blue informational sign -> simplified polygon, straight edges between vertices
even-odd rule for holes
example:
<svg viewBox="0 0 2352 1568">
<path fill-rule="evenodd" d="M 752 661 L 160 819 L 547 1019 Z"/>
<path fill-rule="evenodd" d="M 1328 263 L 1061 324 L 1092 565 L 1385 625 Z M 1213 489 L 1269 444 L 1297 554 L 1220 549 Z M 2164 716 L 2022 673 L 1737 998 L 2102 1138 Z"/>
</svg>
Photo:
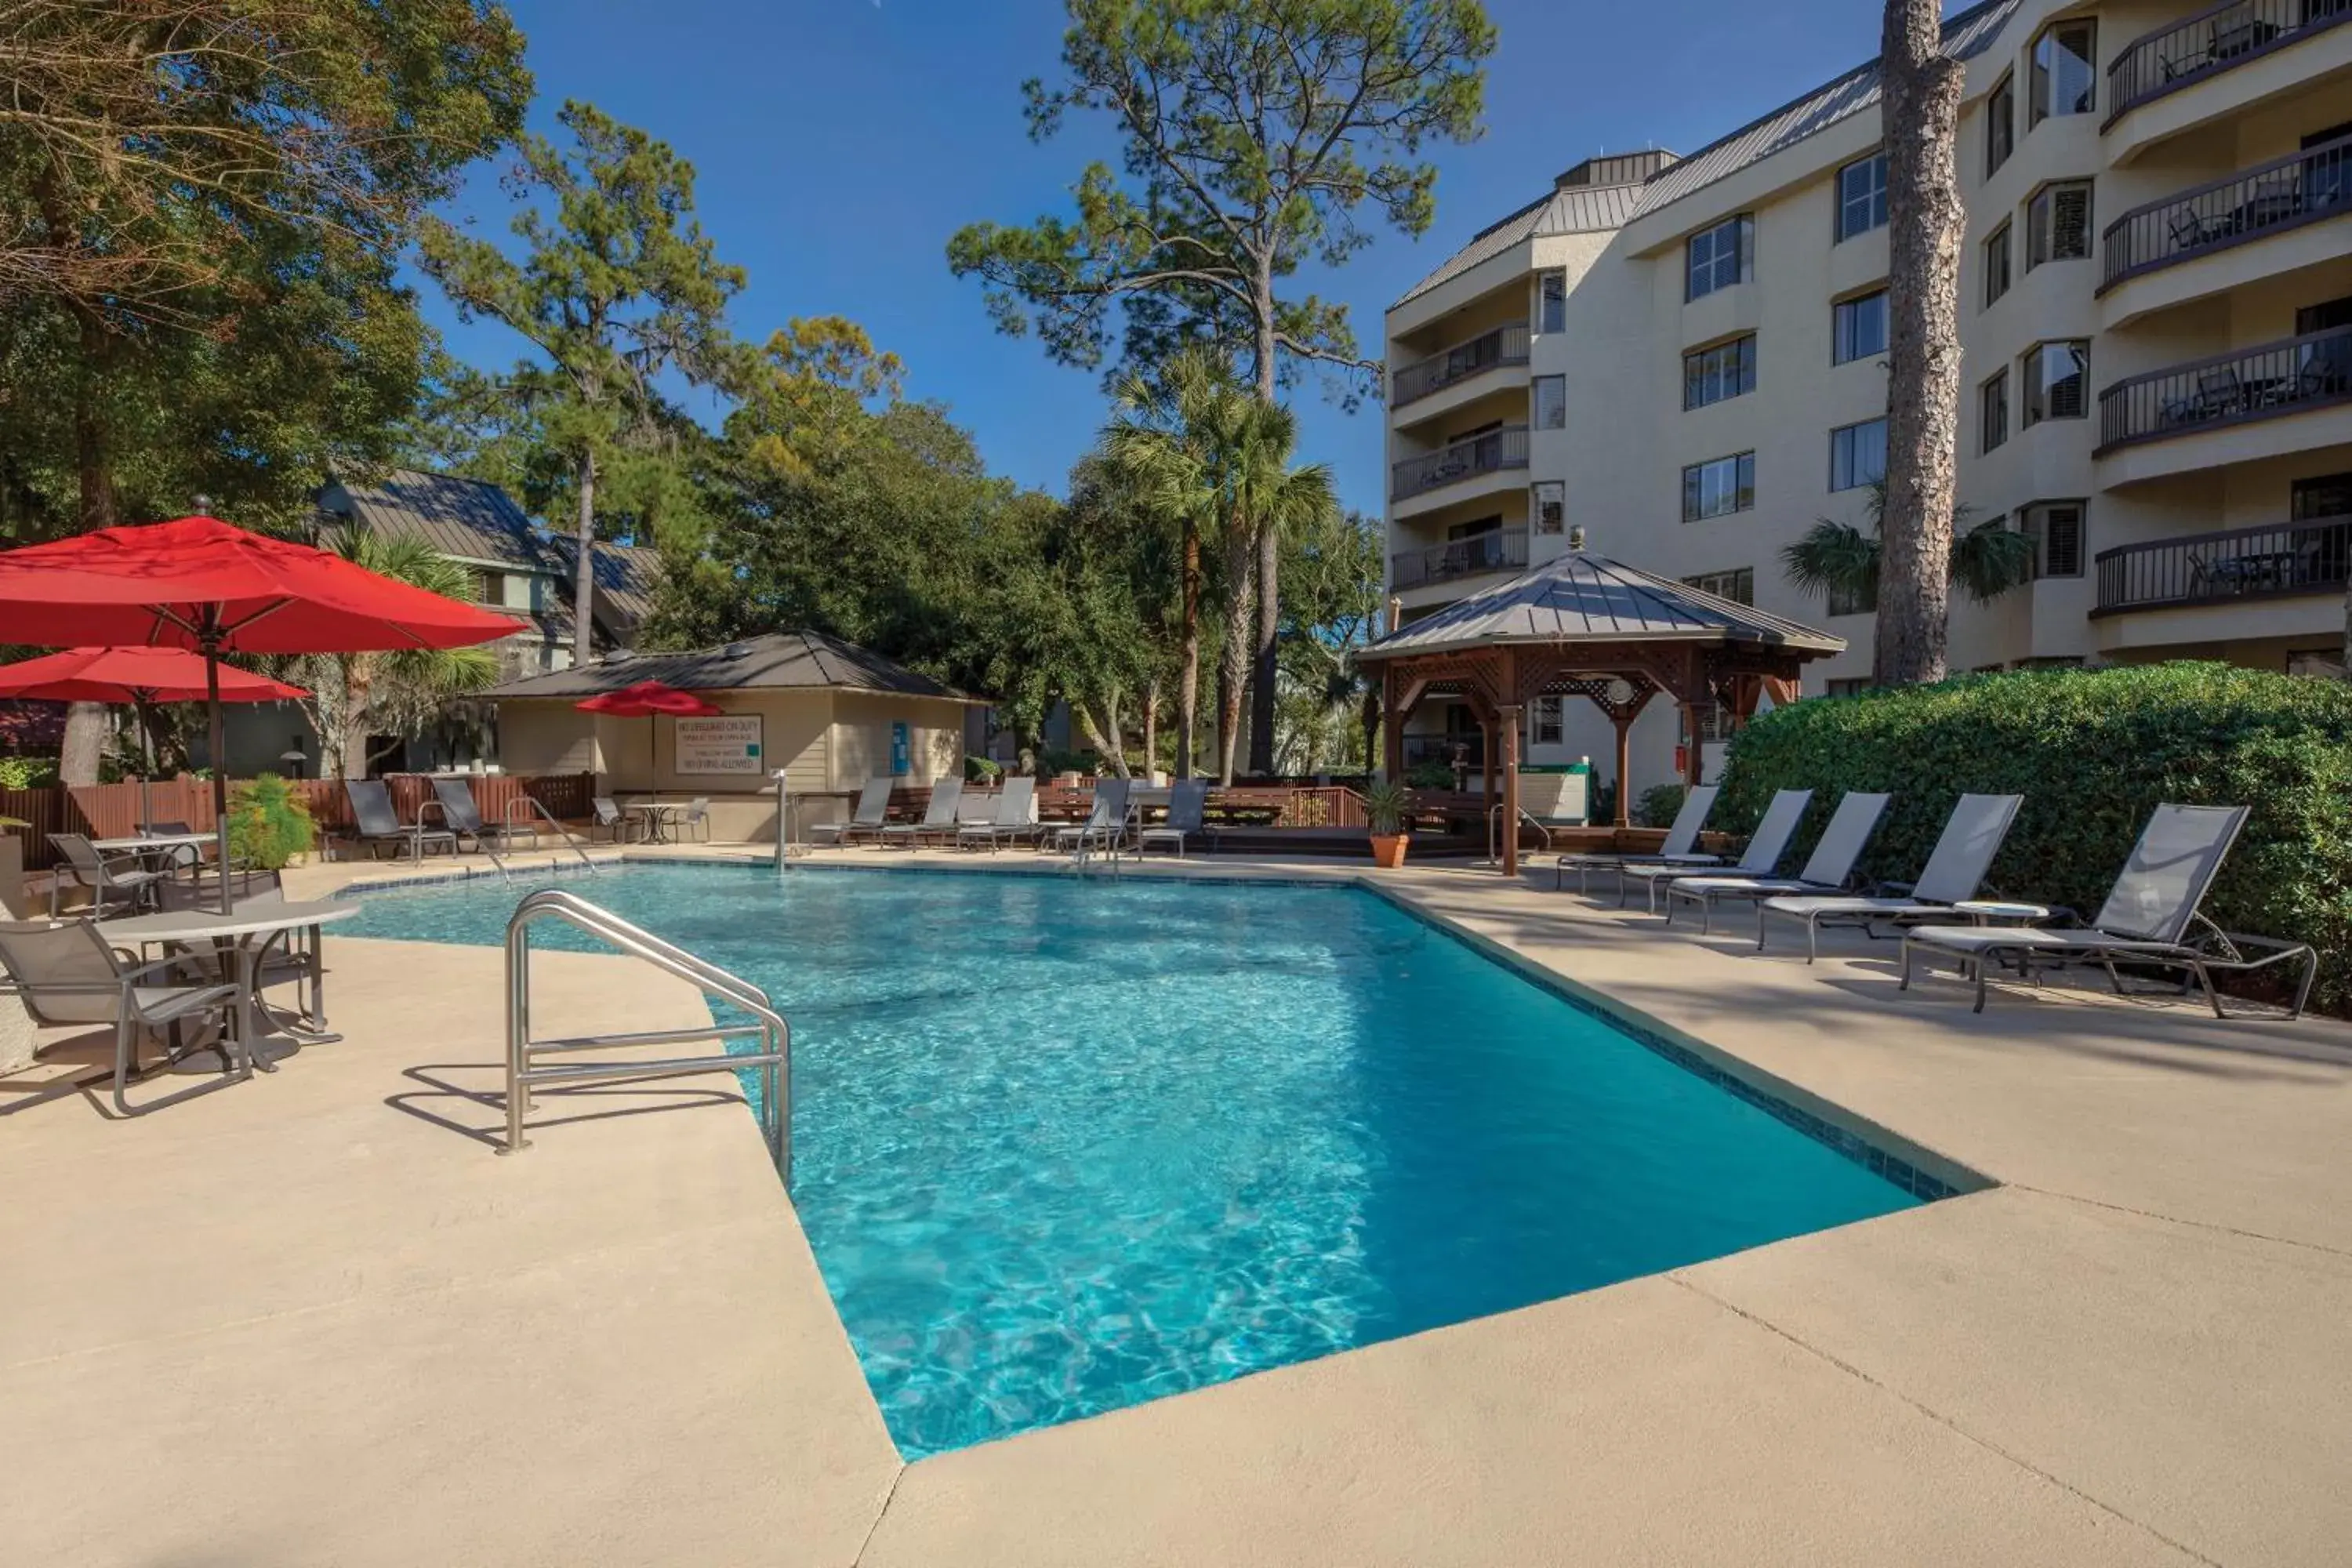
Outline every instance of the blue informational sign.
<svg viewBox="0 0 2352 1568">
<path fill-rule="evenodd" d="M 905 721 L 893 721 L 891 735 L 891 772 L 893 775 L 904 775 L 911 772 L 910 741 L 908 726 Z"/>
</svg>

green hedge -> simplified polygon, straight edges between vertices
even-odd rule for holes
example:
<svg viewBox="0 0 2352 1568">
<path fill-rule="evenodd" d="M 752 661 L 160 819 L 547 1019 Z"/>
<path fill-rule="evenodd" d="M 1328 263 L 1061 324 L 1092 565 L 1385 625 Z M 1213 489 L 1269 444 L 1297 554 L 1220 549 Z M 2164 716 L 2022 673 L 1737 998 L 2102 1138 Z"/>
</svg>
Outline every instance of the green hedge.
<svg viewBox="0 0 2352 1568">
<path fill-rule="evenodd" d="M 2159 803 L 2250 805 L 2254 809 L 2203 910 L 2225 928 L 2311 942 L 2322 954 L 2316 1004 L 2337 1015 L 2352 1007 L 2352 683 L 2278 675 L 2202 662 L 2105 668 L 2020 672 L 1792 704 L 1759 718 L 1732 744 L 1715 820 L 1735 833 L 1751 830 L 1775 789 L 1807 786 L 1817 792 L 1790 865 L 1797 863 L 1846 789 L 1889 791 L 1895 797 L 1862 865 L 1869 877 L 1907 880 L 1916 876 L 1960 793 L 2021 794 L 2025 802 L 1987 881 L 1998 893 L 2095 912 L 2152 808 Z"/>
</svg>

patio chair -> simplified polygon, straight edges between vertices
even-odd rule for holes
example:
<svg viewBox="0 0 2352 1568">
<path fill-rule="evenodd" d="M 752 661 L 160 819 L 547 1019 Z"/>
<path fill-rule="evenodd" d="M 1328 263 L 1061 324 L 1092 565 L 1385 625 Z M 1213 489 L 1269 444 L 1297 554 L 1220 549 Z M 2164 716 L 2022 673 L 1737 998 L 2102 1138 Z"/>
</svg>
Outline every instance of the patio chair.
<svg viewBox="0 0 2352 1568">
<path fill-rule="evenodd" d="M 454 855 L 457 844 L 455 834 L 446 830 L 426 828 L 421 821 L 407 826 L 401 823 L 386 785 L 382 780 L 346 780 L 343 784 L 354 825 L 345 835 L 362 844 L 407 846 L 413 862 L 420 862 L 427 844 L 445 844 Z"/>
<path fill-rule="evenodd" d="M 963 784 L 961 778 L 944 778 L 934 784 L 923 816 L 919 821 L 885 825 L 880 831 L 883 843 L 902 843 L 917 848 L 925 838 L 955 835 L 957 828 L 956 814 L 961 804 Z"/>
<path fill-rule="evenodd" d="M 1129 800 L 1132 780 L 1111 778 L 1097 780 L 1088 816 L 1080 824 L 1059 826 L 1053 830 L 1052 845 L 1056 853 L 1066 849 L 1081 858 L 1096 847 L 1113 851 L 1124 842 L 1130 822 Z"/>
<path fill-rule="evenodd" d="M 153 887 L 168 876 L 166 870 L 141 868 L 137 854 L 102 856 L 84 834 L 59 833 L 49 835 L 49 841 L 65 861 L 52 872 L 50 885 L 50 918 L 58 918 L 60 897 L 68 879 L 91 891 L 93 914 L 102 919 L 112 909 L 136 909 L 152 900 Z"/>
<path fill-rule="evenodd" d="M 457 840 L 470 840 L 473 849 L 491 854 L 511 853 L 516 829 L 506 825 L 485 823 L 469 786 L 461 779 L 434 778 L 434 800 L 423 805 L 437 808 L 445 826 Z"/>
<path fill-rule="evenodd" d="M 2168 236 L 2174 251 L 2187 251 L 2205 245 L 2210 237 L 2203 218 L 2192 210 L 2183 212 L 2175 217 L 2168 226 Z"/>
<path fill-rule="evenodd" d="M 1875 894 L 1846 896 L 1811 895 L 1770 897 L 1759 903 L 1758 950 L 1764 948 L 1768 917 L 1776 915 L 1803 922 L 1808 938 L 1808 964 L 1817 960 L 1819 930 L 1825 924 L 1850 924 L 1874 937 L 1877 923 L 1903 924 L 1952 915 L 1953 906 L 1974 899 L 2021 805 L 2022 795 L 1963 795 L 1953 809 L 1916 884 L 1883 884 Z"/>
<path fill-rule="evenodd" d="M 895 781 L 888 775 L 870 777 L 863 788 L 851 818 L 847 822 L 814 824 L 810 830 L 812 840 L 815 845 L 845 845 L 860 836 L 878 837 L 886 822 L 888 804 Z"/>
<path fill-rule="evenodd" d="M 2352 384 L 2352 372 L 2347 372 L 2347 363 L 2352 363 L 2352 338 L 2340 338 L 2332 342 L 2311 345 L 2297 374 L 2294 395 L 2295 400 L 2308 400 L 2336 395 Z"/>
<path fill-rule="evenodd" d="M 959 847 L 986 847 L 992 854 L 1003 842 L 1038 838 L 1042 830 L 1036 819 L 1035 778 L 1023 775 L 1006 778 L 994 799 L 994 816 L 989 822 L 958 823 L 955 841 Z"/>
<path fill-rule="evenodd" d="M 698 841 L 708 843 L 711 837 L 710 800 L 708 796 L 692 797 L 678 819 L 679 836 L 682 839 L 687 833 L 697 833 Z"/>
<path fill-rule="evenodd" d="M 2249 807 L 2163 804 L 2156 808 L 2100 911 L 2084 930 L 2026 926 L 1916 926 L 1906 935 L 1901 949 L 1900 988 L 1908 989 L 1915 948 L 1958 959 L 1962 972 L 1974 967 L 1975 1012 L 1984 1008 L 1990 972 L 1996 963 L 2013 961 L 2023 976 L 2036 962 L 2095 961 L 2104 968 L 2118 994 L 2125 993 L 2117 963 L 2159 965 L 2185 972 L 2179 993 L 2200 985 L 2217 1018 L 2228 1018 L 2211 973 L 2251 973 L 2299 958 L 2304 966 L 2288 1016 L 2300 1016 L 2316 973 L 2316 952 L 2307 944 L 2227 932 L 2197 911 L 2251 812 Z"/>
<path fill-rule="evenodd" d="M 611 842 L 617 844 L 626 842 L 631 820 L 612 796 L 597 795 L 592 799 L 593 816 L 591 834 L 600 827 L 606 832 Z"/>
<path fill-rule="evenodd" d="M 1703 913 L 1702 933 L 1711 931 L 1712 910 L 1720 899 L 1744 899 L 1753 901 L 1770 897 L 1831 894 L 1844 889 L 1891 797 L 1888 794 L 1849 791 L 1843 796 L 1807 862 L 1794 879 L 1776 879 L 1767 876 L 1704 876 L 1678 878 L 1665 886 L 1667 921 L 1672 923 L 1676 900 L 1697 903 Z"/>
<path fill-rule="evenodd" d="M 92 921 L 78 921 L 64 923 L 0 922 L 0 971 L 5 971 L 7 990 L 18 997 L 35 1022 L 45 1026 L 111 1026 L 114 1031 L 113 1100 L 118 1112 L 128 1117 L 187 1096 L 184 1090 L 139 1109 L 127 1102 L 127 1088 L 138 1066 L 138 1044 L 143 1034 L 163 1034 L 169 1063 L 185 1055 L 185 1026 L 210 1019 L 225 1036 L 238 1014 L 243 995 L 239 985 L 183 979 L 178 957 L 134 964 L 109 943 Z M 242 1079 L 252 1073 L 250 1051 L 240 1051 Z"/>
<path fill-rule="evenodd" d="M 299 928 L 277 932 L 266 939 L 253 966 L 253 987 L 257 1004 L 266 1006 L 267 991 L 284 984 L 310 985 L 319 978 L 318 928 Z M 233 867 L 227 878 L 231 906 L 282 904 L 286 900 L 281 872 L 270 869 Z M 209 912 L 217 909 L 220 885 L 215 874 L 166 882 L 158 889 L 158 908 L 164 911 L 189 910 Z M 193 982 L 209 978 L 209 968 L 184 963 L 181 977 Z"/>
<path fill-rule="evenodd" d="M 1811 798 L 1811 790 L 1786 790 L 1777 791 L 1730 875 L 1749 878 L 1766 878 L 1773 874 Z M 1658 913 L 1657 894 L 1660 888 L 1677 879 L 1694 875 L 1686 865 L 1673 863 L 1643 863 L 1620 867 L 1621 886 L 1627 877 L 1646 886 L 1650 913 Z"/>
<path fill-rule="evenodd" d="M 165 870 L 174 872 L 201 865 L 205 861 L 205 847 L 195 845 L 180 845 L 160 854 Z M 186 821 L 166 820 L 150 822 L 139 830 L 141 837 L 160 838 L 189 835 L 194 830 Z"/>
<path fill-rule="evenodd" d="M 1136 835 L 1138 854 L 1156 844 L 1171 847 L 1177 858 L 1183 859 L 1189 837 L 1208 838 L 1204 816 L 1208 780 L 1195 778 L 1174 781 L 1170 786 L 1170 795 L 1165 817 L 1160 825 L 1140 827 Z"/>
<path fill-rule="evenodd" d="M 1624 856 L 1593 853 L 1572 853 L 1559 857 L 1556 871 L 1556 891 L 1564 884 L 1564 870 L 1573 866 L 1580 870 L 1580 894 L 1589 894 L 1589 876 L 1594 868 L 1613 868 L 1619 871 L 1619 901 L 1622 908 L 1631 885 L 1622 874 L 1626 867 L 1643 864 L 1667 864 L 1696 868 L 1721 864 L 1721 857 L 1695 850 L 1696 839 L 1719 792 L 1717 785 L 1699 785 L 1687 790 L 1675 817 L 1656 854 Z"/>
</svg>

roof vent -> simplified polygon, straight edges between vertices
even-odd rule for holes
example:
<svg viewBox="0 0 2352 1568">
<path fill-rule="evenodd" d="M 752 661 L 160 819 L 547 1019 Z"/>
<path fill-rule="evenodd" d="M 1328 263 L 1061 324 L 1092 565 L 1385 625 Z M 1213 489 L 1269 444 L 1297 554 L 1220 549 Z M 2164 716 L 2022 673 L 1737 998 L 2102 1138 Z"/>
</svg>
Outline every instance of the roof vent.
<svg viewBox="0 0 2352 1568">
<path fill-rule="evenodd" d="M 744 657 L 752 651 L 751 644 L 742 641 L 732 641 L 726 645 L 723 650 L 724 656 L 731 658 Z"/>
<path fill-rule="evenodd" d="M 607 651 L 601 658 L 599 662 L 606 664 L 616 664 L 627 661 L 633 657 L 632 650 L 623 647 L 616 647 Z"/>
</svg>

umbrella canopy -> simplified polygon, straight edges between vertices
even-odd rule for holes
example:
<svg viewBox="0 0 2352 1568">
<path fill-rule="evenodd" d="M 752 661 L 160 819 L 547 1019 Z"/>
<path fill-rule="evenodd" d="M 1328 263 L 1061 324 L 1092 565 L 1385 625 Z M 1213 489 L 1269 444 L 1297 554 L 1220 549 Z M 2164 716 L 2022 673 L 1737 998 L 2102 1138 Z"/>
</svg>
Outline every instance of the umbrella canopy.
<svg viewBox="0 0 2352 1568">
<path fill-rule="evenodd" d="M 693 693 L 651 679 L 637 682 L 614 691 L 602 693 L 573 705 L 577 710 L 622 717 L 651 717 L 661 715 L 709 717 L 721 714 L 724 710 Z"/>
<path fill-rule="evenodd" d="M 73 648 L 0 667 L 0 696 L 54 700 L 123 704 L 204 702 L 208 695 L 205 660 L 198 654 L 174 647 L 99 647 Z M 219 698 L 223 702 L 254 702 L 303 698 L 308 691 L 230 665 L 217 668 Z"/>
</svg>

